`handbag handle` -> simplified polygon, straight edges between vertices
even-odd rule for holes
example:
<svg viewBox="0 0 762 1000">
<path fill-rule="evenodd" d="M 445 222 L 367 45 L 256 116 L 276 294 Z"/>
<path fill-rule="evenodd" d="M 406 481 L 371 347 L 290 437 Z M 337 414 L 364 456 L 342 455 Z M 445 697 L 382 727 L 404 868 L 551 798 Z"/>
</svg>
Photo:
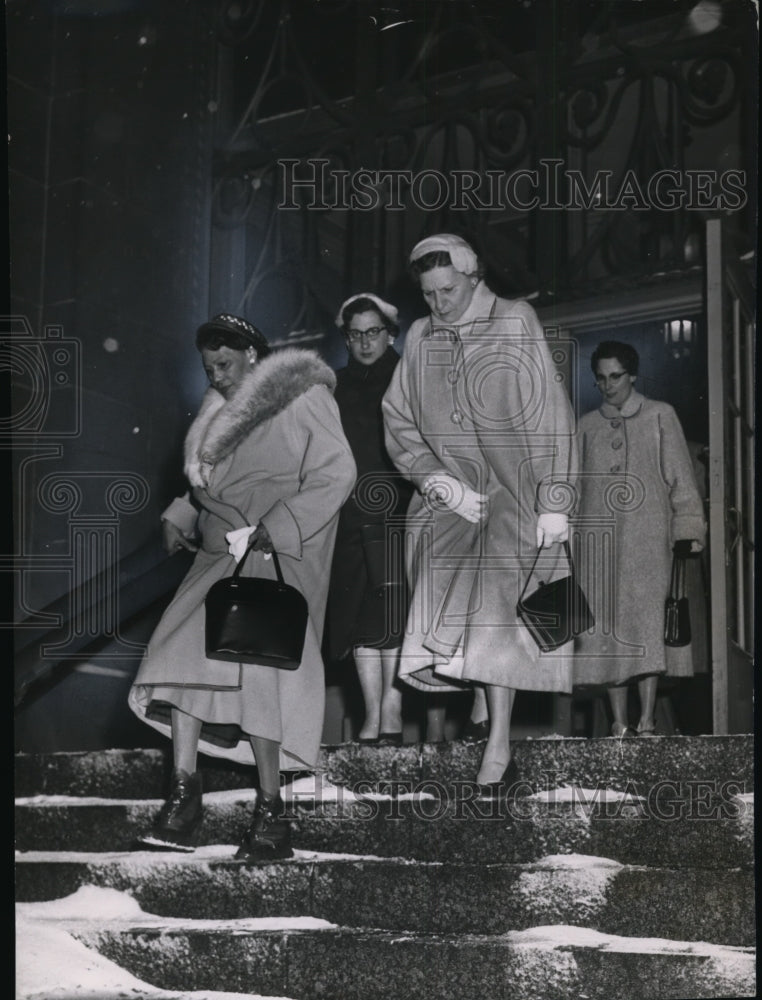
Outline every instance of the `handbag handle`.
<svg viewBox="0 0 762 1000">
<path fill-rule="evenodd" d="M 685 596 L 686 559 L 674 553 L 673 554 L 671 572 L 669 598 L 670 597 L 676 600 Z"/>
<path fill-rule="evenodd" d="M 235 567 L 232 575 L 232 579 L 237 581 L 241 573 L 245 561 L 252 550 L 255 542 L 252 540 L 247 547 L 242 557 Z M 278 581 L 282 587 L 285 583 L 277 554 L 274 549 L 271 553 Z"/>
<path fill-rule="evenodd" d="M 523 601 L 530 580 L 537 564 L 542 549 L 542 545 L 538 549 L 531 569 L 527 577 L 518 600 Z M 568 540 L 565 540 L 562 544 L 564 548 L 570 568 L 570 575 L 574 581 L 576 577 L 575 569 Z"/>
</svg>

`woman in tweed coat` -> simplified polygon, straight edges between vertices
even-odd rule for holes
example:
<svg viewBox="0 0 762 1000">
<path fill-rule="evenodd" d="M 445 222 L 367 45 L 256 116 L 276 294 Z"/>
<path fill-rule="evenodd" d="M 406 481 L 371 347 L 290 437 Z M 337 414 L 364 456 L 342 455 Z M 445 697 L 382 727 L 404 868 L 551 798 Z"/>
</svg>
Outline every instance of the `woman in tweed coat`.
<svg viewBox="0 0 762 1000">
<path fill-rule="evenodd" d="M 640 359 L 634 348 L 626 343 L 609 341 L 598 344 L 590 364 L 603 399 L 601 406 L 580 418 L 578 435 L 581 466 L 580 505 L 575 527 L 581 537 L 580 579 L 594 613 L 595 626 L 577 638 L 574 674 L 575 685 L 607 685 L 614 718 L 612 736 L 654 735 L 654 711 L 659 675 L 688 676 L 692 673 L 691 647 L 666 647 L 664 641 L 664 605 L 668 593 L 674 545 L 696 553 L 702 549 L 706 530 L 703 507 L 696 485 L 692 462 L 679 420 L 670 405 L 644 397 L 634 389 Z M 637 680 L 640 699 L 640 717 L 636 728 L 629 727 L 627 711 L 628 681 Z"/>
</svg>

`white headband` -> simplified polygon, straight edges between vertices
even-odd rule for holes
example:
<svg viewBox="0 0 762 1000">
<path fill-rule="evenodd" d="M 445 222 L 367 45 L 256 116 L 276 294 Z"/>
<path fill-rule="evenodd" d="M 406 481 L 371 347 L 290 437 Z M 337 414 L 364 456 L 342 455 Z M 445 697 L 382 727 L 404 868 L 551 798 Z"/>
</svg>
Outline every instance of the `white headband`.
<svg viewBox="0 0 762 1000">
<path fill-rule="evenodd" d="M 418 242 L 411 251 L 409 259 L 410 263 L 431 252 L 448 252 L 453 267 L 460 272 L 469 275 L 476 273 L 478 269 L 478 261 L 475 253 L 469 244 L 460 237 L 452 234 L 441 234 L 429 237 Z"/>
<path fill-rule="evenodd" d="M 380 315 L 396 326 L 398 325 L 398 311 L 395 307 L 381 299 L 373 293 L 359 293 L 348 298 L 341 306 L 335 320 L 336 326 L 341 329 L 344 325 L 342 317 L 345 309 L 352 303 L 359 299 L 369 299 L 374 303 L 378 310 Z"/>
</svg>

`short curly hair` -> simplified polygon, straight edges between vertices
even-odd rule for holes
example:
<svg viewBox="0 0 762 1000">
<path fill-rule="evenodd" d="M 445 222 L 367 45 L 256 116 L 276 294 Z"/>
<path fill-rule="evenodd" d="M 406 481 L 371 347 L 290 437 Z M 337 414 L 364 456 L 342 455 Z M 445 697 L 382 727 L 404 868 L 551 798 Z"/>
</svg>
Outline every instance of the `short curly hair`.
<svg viewBox="0 0 762 1000">
<path fill-rule="evenodd" d="M 635 348 L 628 344 L 620 341 L 611 340 L 599 343 L 591 356 L 591 368 L 594 374 L 597 374 L 597 368 L 599 360 L 615 358 L 622 366 L 628 374 L 634 376 L 638 374 L 639 362 L 639 355 Z"/>
</svg>

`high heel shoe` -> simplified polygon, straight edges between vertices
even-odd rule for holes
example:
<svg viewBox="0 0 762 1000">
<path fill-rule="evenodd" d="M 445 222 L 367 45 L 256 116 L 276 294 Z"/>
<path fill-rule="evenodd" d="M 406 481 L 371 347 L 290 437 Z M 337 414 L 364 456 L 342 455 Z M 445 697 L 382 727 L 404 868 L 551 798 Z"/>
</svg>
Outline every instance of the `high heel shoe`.
<svg viewBox="0 0 762 1000">
<path fill-rule="evenodd" d="M 487 739 L 489 735 L 490 726 L 488 718 L 478 723 L 469 718 L 463 729 L 460 738 L 465 743 L 473 744 Z"/>
<path fill-rule="evenodd" d="M 611 727 L 611 736 L 619 739 L 636 737 L 639 735 L 639 731 L 632 727 L 615 721 Z"/>
<path fill-rule="evenodd" d="M 478 787 L 479 796 L 483 798 L 497 798 L 507 800 L 515 798 L 516 792 L 516 788 L 519 778 L 517 766 L 515 762 L 515 758 L 512 757 L 505 769 L 501 778 L 496 781 L 483 784 L 479 782 Z"/>
<path fill-rule="evenodd" d="M 643 737 L 655 737 L 657 734 L 655 720 L 651 720 L 651 725 L 645 726 L 638 725 L 636 732 L 636 735 Z"/>
<path fill-rule="evenodd" d="M 403 736 L 401 731 L 397 732 L 380 732 L 378 739 L 378 746 L 399 746 L 402 744 Z"/>
</svg>

